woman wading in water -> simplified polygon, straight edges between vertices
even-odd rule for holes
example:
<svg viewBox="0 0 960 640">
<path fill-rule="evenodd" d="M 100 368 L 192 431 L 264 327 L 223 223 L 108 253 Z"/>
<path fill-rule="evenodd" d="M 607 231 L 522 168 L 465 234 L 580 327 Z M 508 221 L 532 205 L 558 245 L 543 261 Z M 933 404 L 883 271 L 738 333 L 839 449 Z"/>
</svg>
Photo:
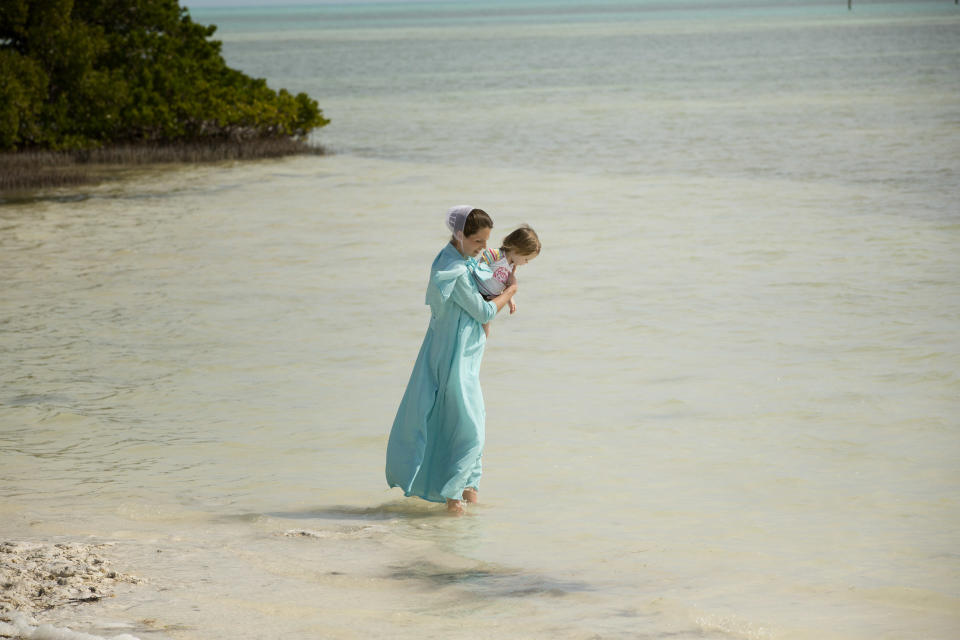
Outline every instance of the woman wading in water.
<svg viewBox="0 0 960 640">
<path fill-rule="evenodd" d="M 480 295 L 473 273 L 479 268 L 476 257 L 485 248 L 494 223 L 485 211 L 460 205 L 448 211 L 447 224 L 452 233 L 451 239 L 433 262 L 425 300 L 432 310 L 429 326 L 391 430 L 387 449 L 386 478 L 390 487 L 400 487 L 406 495 L 446 504 L 449 512 L 464 514 L 464 502 L 477 502 L 484 440 L 485 412 L 479 380 L 479 371 L 486 339 L 483 327 L 511 300 L 518 288 L 515 281 L 489 302 Z"/>
</svg>

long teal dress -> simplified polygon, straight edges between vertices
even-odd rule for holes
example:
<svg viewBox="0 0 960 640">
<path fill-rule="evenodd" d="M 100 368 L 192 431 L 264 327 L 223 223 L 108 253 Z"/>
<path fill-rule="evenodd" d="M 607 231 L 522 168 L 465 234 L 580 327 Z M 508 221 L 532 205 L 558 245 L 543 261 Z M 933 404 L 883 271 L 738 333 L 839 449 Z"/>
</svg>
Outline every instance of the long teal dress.
<svg viewBox="0 0 960 640">
<path fill-rule="evenodd" d="M 486 339 L 481 325 L 492 320 L 497 312 L 496 304 L 481 298 L 473 273 L 482 269 L 473 258 L 466 259 L 449 243 L 434 260 L 426 295 L 431 314 L 429 325 L 390 433 L 386 459 L 386 480 L 391 487 L 400 487 L 407 496 L 416 496 L 436 502 L 462 498 L 462 491 L 468 487 L 478 488 L 484 439 L 485 411 L 479 380 L 479 372 Z"/>
</svg>

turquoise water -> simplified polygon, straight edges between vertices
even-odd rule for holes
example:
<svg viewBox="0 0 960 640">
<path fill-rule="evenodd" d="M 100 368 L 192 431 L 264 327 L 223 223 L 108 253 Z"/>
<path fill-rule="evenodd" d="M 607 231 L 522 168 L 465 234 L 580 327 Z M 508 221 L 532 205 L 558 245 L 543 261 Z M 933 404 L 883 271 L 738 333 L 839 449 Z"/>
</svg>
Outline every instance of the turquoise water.
<svg viewBox="0 0 960 640">
<path fill-rule="evenodd" d="M 334 151 L 393 159 L 455 163 L 467 157 L 492 165 L 647 176 L 671 174 L 867 182 L 898 180 L 918 188 L 940 188 L 950 180 L 955 149 L 941 135 L 954 129 L 958 114 L 952 103 L 958 92 L 956 10 L 947 3 L 869 3 L 848 13 L 843 3 L 606 3 L 584 7 L 576 3 L 422 3 L 301 8 L 197 13 L 197 20 L 218 19 L 229 62 L 253 74 L 316 97 L 336 124 L 319 135 Z"/>
<path fill-rule="evenodd" d="M 333 124 L 314 135 L 332 154 L 252 163 L 138 169 L 100 186 L 52 191 L 1 206 L 0 535 L 13 538 L 113 541 L 114 566 L 149 580 L 99 605 L 47 612 L 44 619 L 106 637 L 119 625 L 142 638 L 488 637 L 493 638 L 954 638 L 960 628 L 960 559 L 956 552 L 960 395 L 960 218 L 960 13 L 951 2 L 834 2 L 542 2 L 389 3 L 191 11 L 196 21 L 217 23 L 228 63 L 275 86 L 314 95 Z M 423 290 L 427 267 L 444 242 L 443 211 L 462 201 L 486 208 L 496 220 L 495 239 L 523 221 L 539 231 L 545 250 L 522 274 L 518 314 L 496 320 L 481 371 L 489 421 L 481 506 L 460 520 L 387 490 L 381 473 L 387 433 L 426 326 Z"/>
</svg>

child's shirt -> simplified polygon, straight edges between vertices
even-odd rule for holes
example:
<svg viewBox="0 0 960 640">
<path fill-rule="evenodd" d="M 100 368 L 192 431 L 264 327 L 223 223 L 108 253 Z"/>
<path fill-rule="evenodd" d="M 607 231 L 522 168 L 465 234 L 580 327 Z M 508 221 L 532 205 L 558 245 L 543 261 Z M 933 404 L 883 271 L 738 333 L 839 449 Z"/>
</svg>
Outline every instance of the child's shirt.
<svg viewBox="0 0 960 640">
<path fill-rule="evenodd" d="M 478 262 L 487 266 L 491 273 L 482 273 L 479 269 L 475 274 L 480 293 L 486 297 L 495 297 L 501 294 L 507 286 L 506 284 L 513 271 L 513 266 L 508 262 L 504 249 L 484 249 L 478 258 Z"/>
</svg>

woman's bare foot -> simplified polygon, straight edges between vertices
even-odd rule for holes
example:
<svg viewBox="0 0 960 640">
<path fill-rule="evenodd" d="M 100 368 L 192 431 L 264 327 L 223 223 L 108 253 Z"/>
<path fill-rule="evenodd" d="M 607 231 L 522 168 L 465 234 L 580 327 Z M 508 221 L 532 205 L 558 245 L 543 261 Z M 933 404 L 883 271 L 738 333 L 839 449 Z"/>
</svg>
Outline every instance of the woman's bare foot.
<svg viewBox="0 0 960 640">
<path fill-rule="evenodd" d="M 475 504 L 479 502 L 478 491 L 477 489 L 470 487 L 463 490 L 463 498 L 465 502 Z"/>
<path fill-rule="evenodd" d="M 458 516 L 465 515 L 466 511 L 463 500 L 448 499 L 446 505 L 447 503 L 447 511 L 450 515 L 454 515 Z"/>
</svg>

